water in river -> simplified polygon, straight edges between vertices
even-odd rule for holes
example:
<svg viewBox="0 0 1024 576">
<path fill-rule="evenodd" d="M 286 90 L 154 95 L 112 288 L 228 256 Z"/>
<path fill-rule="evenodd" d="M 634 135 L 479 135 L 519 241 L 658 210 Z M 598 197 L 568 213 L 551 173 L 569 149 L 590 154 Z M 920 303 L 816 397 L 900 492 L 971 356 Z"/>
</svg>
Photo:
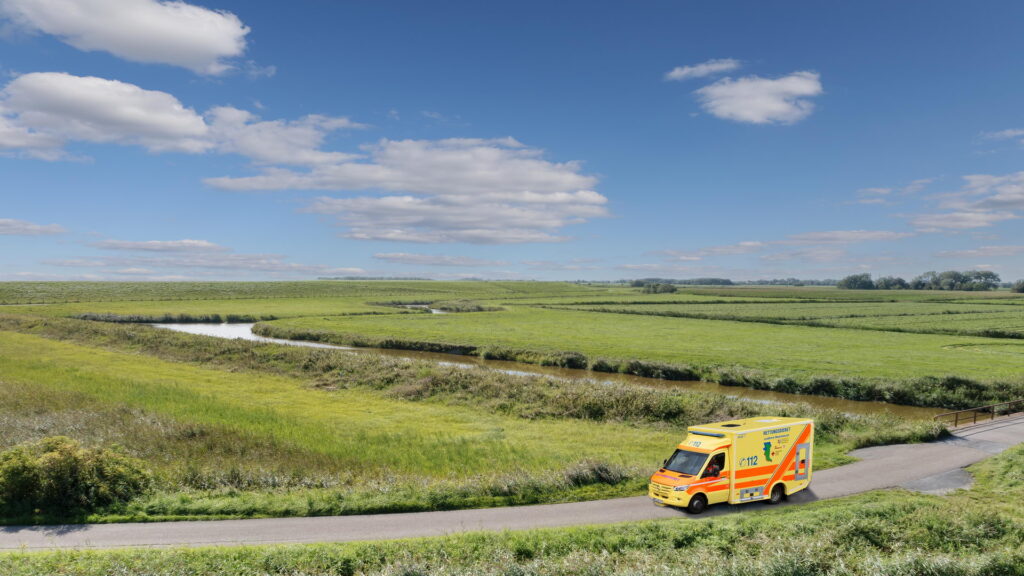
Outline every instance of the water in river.
<svg viewBox="0 0 1024 576">
<path fill-rule="evenodd" d="M 393 357 L 430 361 L 447 365 L 490 368 L 513 374 L 549 376 L 566 379 L 584 379 L 601 382 L 611 382 L 705 391 L 761 402 L 803 402 L 817 407 L 833 409 L 848 413 L 865 414 L 889 413 L 906 418 L 930 419 L 943 409 L 905 406 L 876 402 L 866 402 L 819 396 L 782 393 L 696 381 L 666 381 L 630 375 L 595 372 L 587 370 L 540 366 L 506 361 L 486 360 L 478 357 L 426 352 L 371 348 L 357 348 L 311 342 L 264 337 L 252 333 L 252 323 L 221 324 L 199 324 L 177 323 L 173 324 L 152 324 L 157 327 L 193 334 L 304 347 L 346 350 L 350 352 L 377 354 Z"/>
</svg>

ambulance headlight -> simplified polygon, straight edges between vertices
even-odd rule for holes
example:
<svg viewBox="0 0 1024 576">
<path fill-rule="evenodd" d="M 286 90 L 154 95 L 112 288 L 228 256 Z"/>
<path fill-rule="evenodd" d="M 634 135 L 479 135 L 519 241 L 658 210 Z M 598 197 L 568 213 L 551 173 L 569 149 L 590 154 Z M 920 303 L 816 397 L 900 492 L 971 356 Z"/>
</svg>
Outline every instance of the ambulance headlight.
<svg viewBox="0 0 1024 576">
<path fill-rule="evenodd" d="M 674 491 L 684 491 L 688 489 L 690 487 L 688 486 L 678 486 L 673 488 Z"/>
</svg>

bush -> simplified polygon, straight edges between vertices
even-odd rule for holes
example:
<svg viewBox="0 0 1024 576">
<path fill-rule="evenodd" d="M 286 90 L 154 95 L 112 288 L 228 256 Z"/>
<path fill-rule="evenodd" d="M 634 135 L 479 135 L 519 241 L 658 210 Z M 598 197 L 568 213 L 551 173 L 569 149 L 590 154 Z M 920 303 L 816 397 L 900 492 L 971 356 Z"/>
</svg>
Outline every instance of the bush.
<svg viewBox="0 0 1024 576">
<path fill-rule="evenodd" d="M 1020 293 L 1024 293 L 1024 280 L 1019 280 L 1011 286 L 1011 292 Z"/>
<path fill-rule="evenodd" d="M 112 450 L 83 448 L 78 442 L 66 437 L 49 437 L 37 442 L 19 445 L 0 453 L 0 514 L 11 516 L 39 513 L 54 517 L 67 516 L 125 502 L 145 492 L 151 483 L 151 475 L 140 460 L 126 456 Z"/>
</svg>

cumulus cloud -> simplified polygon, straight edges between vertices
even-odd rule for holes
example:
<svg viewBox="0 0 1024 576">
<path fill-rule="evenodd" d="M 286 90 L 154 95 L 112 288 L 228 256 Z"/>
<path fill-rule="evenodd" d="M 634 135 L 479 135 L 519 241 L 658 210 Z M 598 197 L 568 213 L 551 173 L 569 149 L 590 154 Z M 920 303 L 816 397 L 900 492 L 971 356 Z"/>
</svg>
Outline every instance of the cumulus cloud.
<svg viewBox="0 0 1024 576">
<path fill-rule="evenodd" d="M 200 116 L 191 109 L 184 107 L 176 98 L 164 92 L 145 90 L 134 85 L 95 77 L 79 77 L 64 73 L 30 73 L 15 78 L 0 92 L 0 112 L 7 116 L 7 122 L 37 140 L 36 146 L 46 143 L 53 145 L 69 140 L 139 145 L 153 151 L 203 152 L 211 146 L 207 138 L 208 127 Z M 6 142 L 7 148 L 17 144 L 16 140 Z"/>
<path fill-rule="evenodd" d="M 0 235 L 52 235 L 67 232 L 63 227 L 56 224 L 42 225 L 15 219 L 0 218 Z"/>
<path fill-rule="evenodd" d="M 360 147 L 353 153 L 323 149 L 327 136 L 337 130 L 363 128 L 347 118 L 311 115 L 295 120 L 263 120 L 247 111 L 229 107 L 215 107 L 202 116 L 169 94 L 113 80 L 60 73 L 31 73 L 14 79 L 0 93 L 0 151 L 33 144 L 32 155 L 58 157 L 66 143 L 77 141 L 142 146 L 155 153 L 168 152 L 238 154 L 250 159 L 260 172 L 254 176 L 209 178 L 207 184 L 229 190 L 301 190 L 368 191 L 377 195 L 340 198 L 322 197 L 307 208 L 310 212 L 331 215 L 350 229 L 347 235 L 352 238 L 436 243 L 445 242 L 487 243 L 548 242 L 566 240 L 558 232 L 563 227 L 607 215 L 606 198 L 593 190 L 598 178 L 583 173 L 580 162 L 553 162 L 545 159 L 542 150 L 528 147 L 511 137 L 491 139 L 453 138 L 438 140 L 383 140 Z"/>
<path fill-rule="evenodd" d="M 97 248 L 109 250 L 140 251 L 149 252 L 219 252 L 228 251 L 226 247 L 204 240 L 183 239 L 171 241 L 135 241 L 105 240 L 91 243 L 90 245 Z"/>
<path fill-rule="evenodd" d="M 695 92 L 703 109 L 716 117 L 743 123 L 764 124 L 792 124 L 806 117 L 813 111 L 814 105 L 809 99 L 824 93 L 818 72 L 801 71 L 775 79 L 751 76 L 736 79 L 724 78 Z"/>
<path fill-rule="evenodd" d="M 681 81 L 693 78 L 705 77 L 711 75 L 730 71 L 738 69 L 741 65 L 740 61 L 729 58 L 724 59 L 712 59 L 698 64 L 676 67 L 665 73 L 664 79 L 671 81 Z"/>
<path fill-rule="evenodd" d="M 378 253 L 372 256 L 376 259 L 399 264 L 433 266 L 468 267 L 484 267 L 508 265 L 505 261 L 488 260 L 459 256 L 406 253 Z"/>
<path fill-rule="evenodd" d="M 213 186 L 234 190 L 316 189 L 346 191 L 373 190 L 392 194 L 381 196 L 321 197 L 306 209 L 310 212 L 335 216 L 350 229 L 346 235 L 352 238 L 430 243 L 457 242 L 488 244 L 561 241 L 556 232 L 565 226 L 608 214 L 605 197 L 592 190 L 597 178 L 582 173 L 578 162 L 555 163 L 543 159 L 541 150 L 529 148 L 511 138 L 382 141 L 362 148 L 369 160 L 318 165 L 302 172 L 277 168 L 268 169 L 258 176 L 238 178 L 214 178 L 206 181 Z"/>
<path fill-rule="evenodd" d="M 173 95 L 114 80 L 50 72 L 25 74 L 14 79 L 0 93 L 0 150 L 20 151 L 50 160 L 62 157 L 65 143 L 75 141 L 143 146 L 152 152 L 218 153 L 243 155 L 258 164 L 311 165 L 340 162 L 353 159 L 356 155 L 320 150 L 329 133 L 344 129 L 356 129 L 365 127 L 344 117 L 309 115 L 294 121 L 265 121 L 250 112 L 230 107 L 214 107 L 203 116 L 185 106 Z"/>
<path fill-rule="evenodd" d="M 52 35 L 80 50 L 106 52 L 129 61 L 166 64 L 183 67 L 200 74 L 215 75 L 223 74 L 233 67 L 228 60 L 244 53 L 249 29 L 232 13 L 209 9 L 179 1 L 137 0 L 0 0 L 0 16 L 23 29 Z"/>
<path fill-rule="evenodd" d="M 262 121 L 250 112 L 231 107 L 215 107 L 205 115 L 209 120 L 212 140 L 221 152 L 241 154 L 260 164 L 312 165 L 342 162 L 353 159 L 356 155 L 319 150 L 329 132 L 340 130 L 362 128 L 366 126 L 342 117 L 332 117 L 320 115 L 309 115 L 295 121 Z"/>
<path fill-rule="evenodd" d="M 833 231 L 812 232 L 796 234 L 787 236 L 787 240 L 779 242 L 785 244 L 811 245 L 824 244 L 846 244 L 873 241 L 890 241 L 910 237 L 914 233 L 874 230 L 837 230 Z"/>
</svg>

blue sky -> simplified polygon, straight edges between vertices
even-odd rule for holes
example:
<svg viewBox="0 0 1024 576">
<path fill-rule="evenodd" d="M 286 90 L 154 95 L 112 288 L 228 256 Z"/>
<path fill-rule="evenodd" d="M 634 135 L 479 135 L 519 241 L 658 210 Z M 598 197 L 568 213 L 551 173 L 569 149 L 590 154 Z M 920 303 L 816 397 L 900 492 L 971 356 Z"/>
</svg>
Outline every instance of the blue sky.
<svg viewBox="0 0 1024 576">
<path fill-rule="evenodd" d="M 1011 281 L 1024 276 L 1024 36 L 1018 32 L 1024 6 L 1018 2 L 511 2 L 276 2 L 116 0 L 0 0 L 0 279 L 291 279 L 346 275 L 566 279 L 613 279 L 643 277 L 834 278 L 857 272 L 911 276 L 933 269 L 991 269 Z"/>
</svg>

